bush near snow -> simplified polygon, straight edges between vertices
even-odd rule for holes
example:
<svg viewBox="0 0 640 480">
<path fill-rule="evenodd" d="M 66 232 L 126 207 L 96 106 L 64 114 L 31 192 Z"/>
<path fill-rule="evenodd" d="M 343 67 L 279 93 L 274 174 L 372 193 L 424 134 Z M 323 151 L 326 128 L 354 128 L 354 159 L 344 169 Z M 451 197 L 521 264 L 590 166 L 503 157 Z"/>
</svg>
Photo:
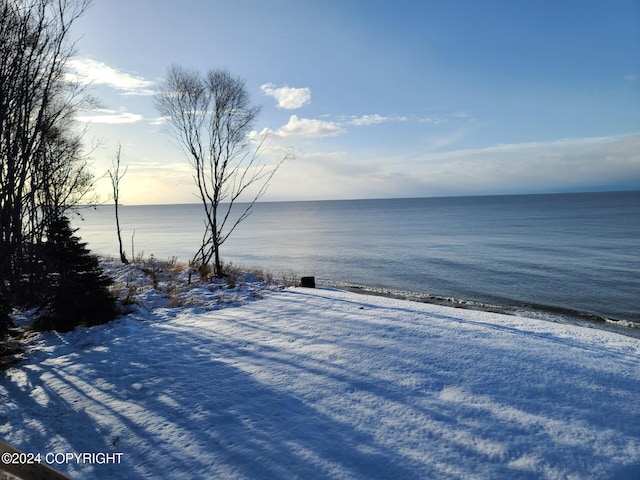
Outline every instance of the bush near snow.
<svg viewBox="0 0 640 480">
<path fill-rule="evenodd" d="M 111 280 L 102 273 L 97 257 L 90 254 L 85 243 L 81 243 L 79 238 L 73 235 L 74 231 L 65 216 L 53 221 L 48 230 L 47 240 L 41 250 L 41 289 L 39 293 L 43 314 L 34 322 L 33 327 L 38 330 L 56 330 L 62 332 L 70 331 L 77 326 L 92 326 L 102 324 L 114 319 L 116 315 L 115 300 L 108 290 Z"/>
<path fill-rule="evenodd" d="M 12 322 L 9 315 L 11 310 L 9 303 L 4 295 L 0 291 L 0 340 L 3 335 L 7 333 L 8 329 L 12 326 Z"/>
</svg>

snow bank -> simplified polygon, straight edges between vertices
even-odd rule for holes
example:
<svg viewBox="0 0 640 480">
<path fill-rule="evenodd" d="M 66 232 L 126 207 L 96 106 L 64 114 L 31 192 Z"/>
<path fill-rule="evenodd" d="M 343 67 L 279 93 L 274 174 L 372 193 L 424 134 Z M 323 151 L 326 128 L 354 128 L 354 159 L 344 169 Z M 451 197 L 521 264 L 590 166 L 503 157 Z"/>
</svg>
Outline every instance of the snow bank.
<svg viewBox="0 0 640 480">
<path fill-rule="evenodd" d="M 25 452 L 122 452 L 121 463 L 97 464 L 70 462 L 52 466 L 76 478 L 271 479 L 350 478 L 581 478 L 640 479 L 640 340 L 607 332 L 510 316 L 461 310 L 327 289 L 291 289 L 264 292 L 255 284 L 237 286 L 227 302 L 205 285 L 198 294 L 217 297 L 188 307 L 171 308 L 159 301 L 110 324 L 61 334 L 42 334 L 33 340 L 38 349 L 25 363 L 8 370 L 0 380 L 0 437 Z"/>
</svg>

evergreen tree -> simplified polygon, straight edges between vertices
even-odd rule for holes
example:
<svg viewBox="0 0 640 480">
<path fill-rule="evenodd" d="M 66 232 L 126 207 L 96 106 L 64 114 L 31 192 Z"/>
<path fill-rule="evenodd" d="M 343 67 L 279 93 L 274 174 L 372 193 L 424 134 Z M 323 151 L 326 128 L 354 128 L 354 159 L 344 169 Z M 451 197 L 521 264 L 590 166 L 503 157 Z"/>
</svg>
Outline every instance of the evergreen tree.
<svg viewBox="0 0 640 480">
<path fill-rule="evenodd" d="M 35 329 L 46 330 L 69 331 L 79 325 L 88 327 L 104 323 L 114 319 L 116 315 L 115 301 L 108 289 L 112 281 L 102 273 L 97 257 L 91 255 L 85 243 L 81 243 L 79 238 L 75 236 L 67 218 L 63 216 L 54 220 L 48 227 L 46 240 L 42 249 L 42 263 L 46 272 L 44 286 L 44 313 L 34 324 Z"/>
<path fill-rule="evenodd" d="M 10 327 L 14 326 L 9 315 L 11 309 L 8 301 L 1 291 L 0 294 L 0 342 L 4 334 L 6 334 Z"/>
</svg>

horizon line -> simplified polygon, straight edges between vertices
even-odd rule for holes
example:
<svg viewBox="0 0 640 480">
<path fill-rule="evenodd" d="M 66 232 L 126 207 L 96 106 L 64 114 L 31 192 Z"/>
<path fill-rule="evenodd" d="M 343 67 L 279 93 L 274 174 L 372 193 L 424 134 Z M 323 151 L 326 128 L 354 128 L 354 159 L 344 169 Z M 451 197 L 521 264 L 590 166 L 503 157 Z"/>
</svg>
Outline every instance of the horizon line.
<svg viewBox="0 0 640 480">
<path fill-rule="evenodd" d="M 308 199 L 289 199 L 259 200 L 254 203 L 259 204 L 274 203 L 335 202 L 358 201 L 397 200 L 416 199 L 459 198 L 505 197 L 512 196 L 531 196 L 554 195 L 604 194 L 609 193 L 627 193 L 640 192 L 640 186 L 632 188 L 612 189 L 574 190 L 544 191 L 509 193 L 464 194 L 420 196 L 413 196 L 399 197 L 395 196 L 387 197 L 372 197 Z M 165 206 L 188 205 L 199 205 L 203 202 L 194 202 L 156 203 L 146 203 L 132 204 L 118 203 L 119 207 Z M 113 206 L 112 202 L 106 201 L 101 203 L 80 205 L 73 208 L 88 208 L 106 206 Z M 237 201 L 238 204 L 246 204 L 251 203 L 248 201 Z M 227 202 L 221 202 L 221 205 L 227 205 Z"/>
</svg>

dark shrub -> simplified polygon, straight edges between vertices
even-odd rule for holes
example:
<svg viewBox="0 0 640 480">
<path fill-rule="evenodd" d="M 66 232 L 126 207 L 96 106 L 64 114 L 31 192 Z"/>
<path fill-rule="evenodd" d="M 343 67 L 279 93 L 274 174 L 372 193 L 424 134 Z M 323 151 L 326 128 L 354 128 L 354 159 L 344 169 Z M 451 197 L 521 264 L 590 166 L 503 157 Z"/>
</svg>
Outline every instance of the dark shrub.
<svg viewBox="0 0 640 480">
<path fill-rule="evenodd" d="M 74 232 L 65 216 L 53 221 L 47 231 L 47 239 L 42 249 L 42 262 L 47 275 L 43 293 L 44 301 L 43 313 L 34 324 L 34 328 L 41 330 L 55 330 L 63 332 L 71 330 L 77 326 L 92 326 L 108 322 L 116 317 L 115 302 L 107 288 L 112 282 L 101 271 L 97 257 L 91 255 L 79 238 L 74 236 Z"/>
<path fill-rule="evenodd" d="M 13 322 L 11 321 L 10 314 L 11 310 L 10 305 L 8 301 L 4 295 L 0 291 L 0 340 L 8 332 L 9 328 L 13 326 Z"/>
</svg>

